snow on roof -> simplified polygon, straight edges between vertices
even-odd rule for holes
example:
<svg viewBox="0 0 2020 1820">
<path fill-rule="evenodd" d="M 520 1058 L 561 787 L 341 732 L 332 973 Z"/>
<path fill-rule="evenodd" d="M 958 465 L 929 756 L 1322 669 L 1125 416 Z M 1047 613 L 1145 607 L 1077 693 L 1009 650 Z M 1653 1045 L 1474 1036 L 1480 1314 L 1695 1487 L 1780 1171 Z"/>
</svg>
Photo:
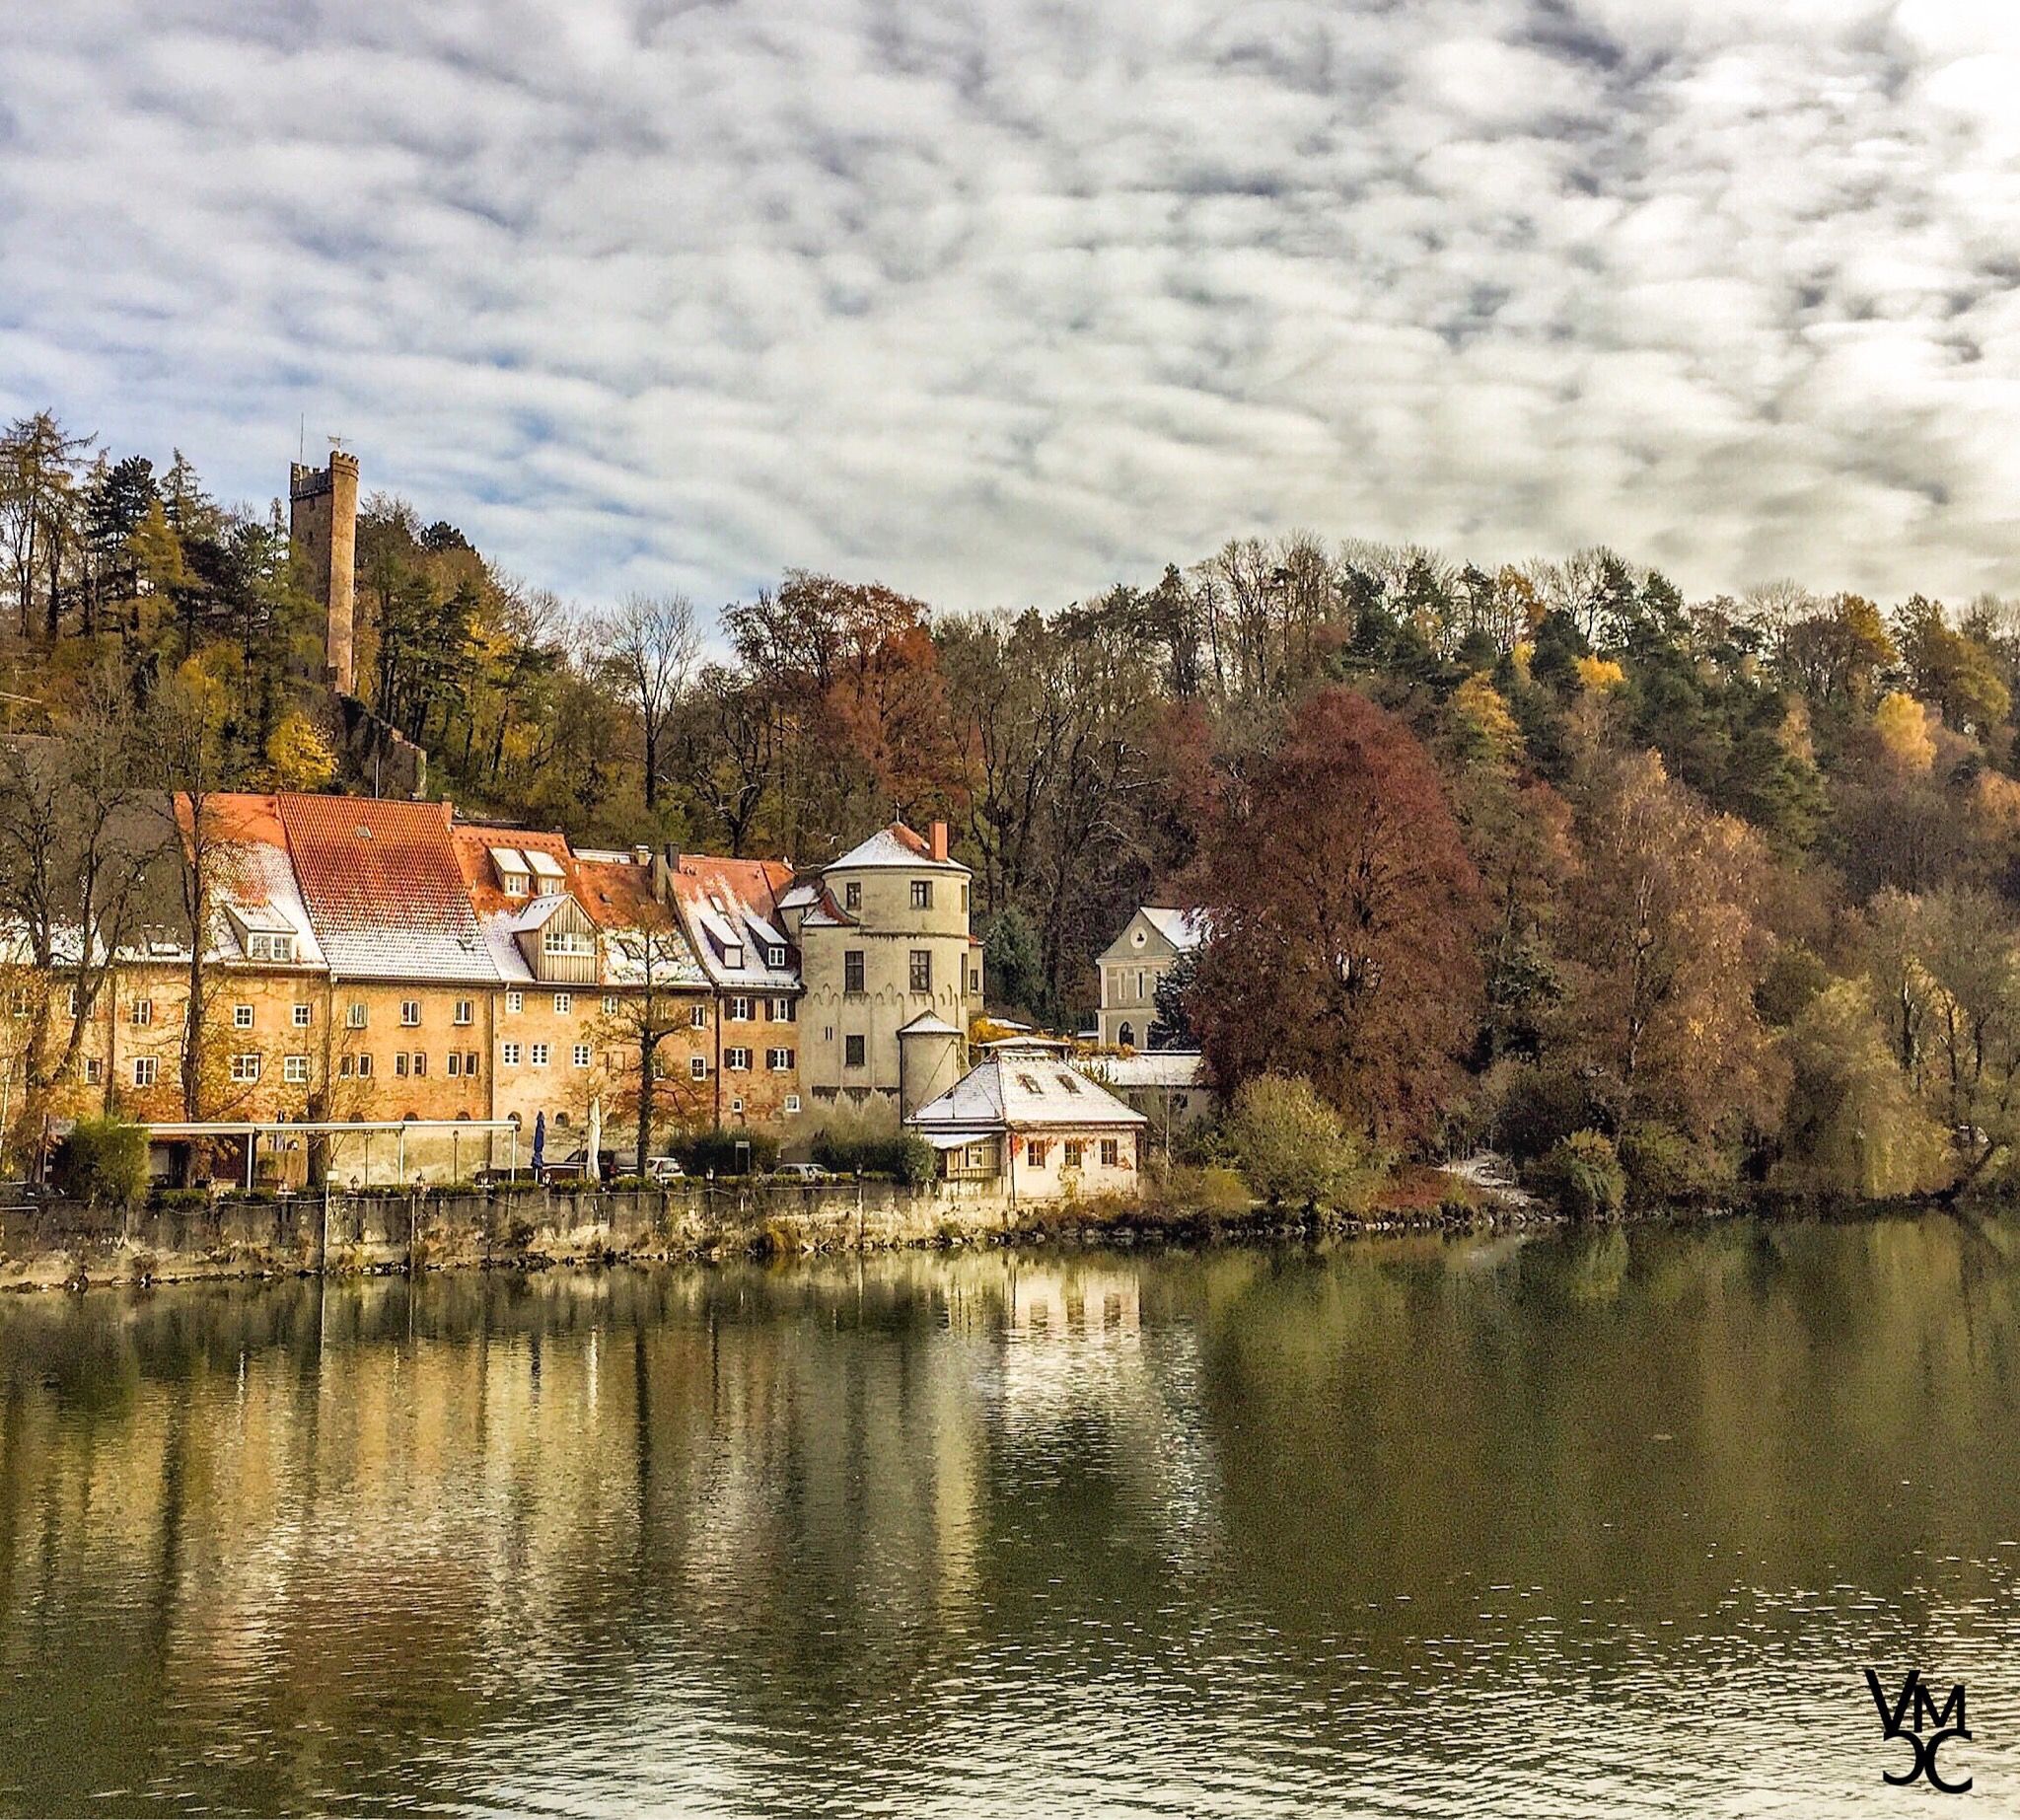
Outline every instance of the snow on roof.
<svg viewBox="0 0 2020 1820">
<path fill-rule="evenodd" d="M 773 920 L 776 900 L 791 878 L 783 862 L 717 858 L 703 855 L 685 855 L 671 877 L 673 896 L 687 920 L 697 958 L 716 985 L 760 993 L 787 992 L 797 989 L 801 980 L 791 964 L 790 945 Z M 727 950 L 741 950 L 733 962 Z M 771 958 L 775 951 L 782 957 L 775 965 Z"/>
<path fill-rule="evenodd" d="M 1144 906 L 1141 913 L 1176 950 L 1186 952 L 1199 947 L 1207 937 L 1206 919 L 1203 913 L 1165 907 Z"/>
<path fill-rule="evenodd" d="M 1132 1055 L 1090 1057 L 1083 1064 L 1089 1073 L 1116 1088 L 1204 1089 L 1205 1081 L 1202 1056 L 1197 1051 L 1149 1051 Z"/>
<path fill-rule="evenodd" d="M 933 869 L 967 873 L 970 869 L 951 859 L 935 859 L 927 842 L 913 831 L 900 823 L 894 823 L 874 834 L 848 852 L 823 869 L 828 872 L 884 868 L 902 868 L 906 870 Z"/>
<path fill-rule="evenodd" d="M 960 1036 L 961 1031 L 931 1012 L 924 1012 L 900 1028 L 898 1034 L 901 1038 L 907 1035 Z"/>
<path fill-rule="evenodd" d="M 538 848 L 527 848 L 525 857 L 534 875 L 540 878 L 558 881 L 565 877 L 563 866 L 550 854 Z"/>
<path fill-rule="evenodd" d="M 1143 1116 L 1113 1096 L 1089 1076 L 1046 1056 L 989 1056 L 946 1093 L 915 1111 L 905 1123 L 921 1128 L 1022 1129 L 1055 1127 L 1064 1128 L 1138 1126 L 1147 1124 Z"/>
<path fill-rule="evenodd" d="M 442 804 L 288 794 L 277 799 L 288 849 L 311 924 L 333 977 L 491 983 L 500 977 L 477 920 L 453 845 L 448 812 Z"/>
<path fill-rule="evenodd" d="M 822 894 L 822 889 L 816 880 L 805 880 L 794 883 L 776 902 L 780 911 L 806 908 L 818 902 Z"/>
<path fill-rule="evenodd" d="M 526 857 L 518 848 L 506 846 L 490 846 L 487 851 L 500 874 L 526 874 L 531 871 Z"/>
</svg>

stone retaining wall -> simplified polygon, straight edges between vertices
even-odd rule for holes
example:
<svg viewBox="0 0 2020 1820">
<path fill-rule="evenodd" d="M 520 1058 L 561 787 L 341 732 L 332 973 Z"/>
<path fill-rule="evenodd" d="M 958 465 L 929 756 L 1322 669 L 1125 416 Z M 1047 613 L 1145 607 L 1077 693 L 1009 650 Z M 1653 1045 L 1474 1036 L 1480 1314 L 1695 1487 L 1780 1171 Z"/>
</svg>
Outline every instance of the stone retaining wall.
<svg viewBox="0 0 2020 1820">
<path fill-rule="evenodd" d="M 108 1208 L 58 1201 L 0 1210 L 0 1288 L 258 1274 L 497 1265 L 523 1267 L 613 1257 L 642 1259 L 888 1248 L 955 1236 L 974 1240 L 1002 1232 L 1014 1214 L 1000 1199 L 951 1195 L 940 1185 L 913 1189 L 887 1183 L 794 1186 L 685 1183 L 662 1191 L 602 1193 L 534 1189 L 464 1195 L 296 1197 L 267 1202 L 222 1200 L 202 1207 Z"/>
</svg>

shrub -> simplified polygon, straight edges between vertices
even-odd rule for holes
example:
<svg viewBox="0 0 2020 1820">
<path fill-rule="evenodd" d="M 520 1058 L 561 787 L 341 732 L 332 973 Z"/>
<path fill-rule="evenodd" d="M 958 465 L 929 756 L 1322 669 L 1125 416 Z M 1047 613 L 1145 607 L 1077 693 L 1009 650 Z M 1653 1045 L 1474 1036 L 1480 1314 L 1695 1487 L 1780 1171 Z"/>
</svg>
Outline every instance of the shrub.
<svg viewBox="0 0 2020 1820">
<path fill-rule="evenodd" d="M 1255 1199 L 1237 1171 L 1218 1164 L 1197 1166 L 1175 1164 L 1166 1169 L 1151 1198 L 1156 1205 L 1171 1211 L 1195 1212 L 1214 1217 L 1236 1217 L 1251 1210 Z"/>
<path fill-rule="evenodd" d="M 1542 1158 L 1574 1132 L 1592 1127 L 1595 1111 L 1586 1084 L 1574 1070 L 1564 1065 L 1540 1066 L 1526 1063 L 1511 1070 L 1502 1084 L 1498 1112 L 1492 1126 L 1497 1146 L 1519 1162 Z"/>
<path fill-rule="evenodd" d="M 938 1161 L 931 1145 L 914 1131 L 886 1134 L 852 1133 L 830 1128 L 818 1133 L 812 1145 L 812 1160 L 820 1167 L 839 1175 L 889 1177 L 904 1185 L 917 1186 L 933 1179 Z"/>
<path fill-rule="evenodd" d="M 1275 1204 L 1289 1202 L 1310 1208 L 1344 1205 L 1363 1195 L 1375 1171 L 1374 1159 L 1365 1141 L 1349 1131 L 1341 1118 L 1302 1077 L 1262 1076 L 1246 1083 L 1237 1095 L 1227 1124 L 1227 1136 L 1245 1179 L 1256 1194 Z"/>
<path fill-rule="evenodd" d="M 71 1195 L 87 1201 L 125 1205 L 138 1201 L 147 1188 L 148 1145 L 145 1132 L 138 1127 L 113 1118 L 81 1121 L 73 1128 L 60 1160 L 62 1174 Z"/>
<path fill-rule="evenodd" d="M 1602 1133 L 1588 1128 L 1573 1132 L 1556 1143 L 1532 1173 L 1533 1185 L 1572 1218 L 1593 1218 L 1618 1212 L 1623 1203 L 1627 1181 L 1612 1141 Z"/>
<path fill-rule="evenodd" d="M 716 1128 L 694 1134 L 677 1148 L 676 1154 L 687 1175 L 700 1176 L 711 1172 L 718 1176 L 766 1172 L 776 1163 L 779 1146 L 776 1136 L 757 1130 Z"/>
<path fill-rule="evenodd" d="M 208 1191 L 201 1188 L 168 1188 L 155 1191 L 151 1199 L 152 1205 L 165 1210 L 190 1210 L 208 1207 L 210 1198 Z"/>
<path fill-rule="evenodd" d="M 1733 1174 L 1725 1159 L 1674 1128 L 1653 1120 L 1628 1125 L 1621 1133 L 1616 1149 L 1625 1172 L 1629 1201 L 1641 1207 L 1697 1203 L 1714 1199 L 1731 1188 Z"/>
</svg>

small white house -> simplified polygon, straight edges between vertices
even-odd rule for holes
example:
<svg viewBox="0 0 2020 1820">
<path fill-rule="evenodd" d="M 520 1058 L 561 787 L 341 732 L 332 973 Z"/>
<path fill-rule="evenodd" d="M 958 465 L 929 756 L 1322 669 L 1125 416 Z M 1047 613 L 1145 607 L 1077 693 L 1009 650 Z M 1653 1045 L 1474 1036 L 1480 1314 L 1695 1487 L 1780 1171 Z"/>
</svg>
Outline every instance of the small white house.
<svg viewBox="0 0 2020 1820">
<path fill-rule="evenodd" d="M 904 1121 L 940 1152 L 940 1180 L 977 1194 L 1000 1194 L 1015 1204 L 1111 1194 L 1134 1197 L 1140 1189 L 1141 1141 L 1146 1120 L 1091 1078 L 1036 1045 L 1028 1049 L 998 1045 L 947 1092 L 919 1108 Z"/>
</svg>

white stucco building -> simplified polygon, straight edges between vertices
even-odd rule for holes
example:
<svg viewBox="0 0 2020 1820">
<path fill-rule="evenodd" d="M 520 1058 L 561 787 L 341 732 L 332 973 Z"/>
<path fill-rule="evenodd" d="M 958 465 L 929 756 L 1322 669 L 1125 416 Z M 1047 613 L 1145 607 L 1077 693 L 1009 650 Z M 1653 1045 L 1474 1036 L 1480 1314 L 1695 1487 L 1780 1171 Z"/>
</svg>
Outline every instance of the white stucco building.
<svg viewBox="0 0 2020 1820">
<path fill-rule="evenodd" d="M 1198 913 L 1163 907 L 1140 907 L 1098 961 L 1100 999 L 1097 1036 L 1103 1047 L 1150 1048 L 1150 1030 L 1155 1018 L 1155 995 L 1158 983 L 1183 955 L 1198 949 L 1204 937 L 1204 921 Z"/>
<path fill-rule="evenodd" d="M 984 1194 L 1001 1194 L 1014 1204 L 1117 1194 L 1133 1197 L 1140 1192 L 1141 1141 L 1146 1120 L 1084 1073 L 1062 1062 L 1047 1047 L 996 1046 L 949 1091 L 921 1106 L 904 1121 L 941 1152 L 941 1180 Z"/>
</svg>

